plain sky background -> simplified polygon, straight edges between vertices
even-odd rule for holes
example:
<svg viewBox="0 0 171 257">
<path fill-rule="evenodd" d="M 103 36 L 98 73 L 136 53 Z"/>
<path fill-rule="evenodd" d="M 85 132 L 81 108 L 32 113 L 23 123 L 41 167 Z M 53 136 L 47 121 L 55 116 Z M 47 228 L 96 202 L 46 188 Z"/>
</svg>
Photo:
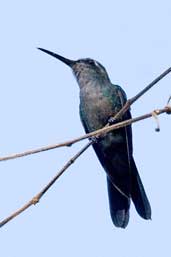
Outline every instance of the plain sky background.
<svg viewBox="0 0 171 257">
<path fill-rule="evenodd" d="M 0 83 L 1 87 L 0 100 L 1 119 L 0 140 L 0 156 L 59 142 L 73 138 L 84 133 L 79 117 L 78 109 L 79 101 L 79 93 L 78 86 L 69 68 L 60 62 L 37 50 L 36 47 L 42 47 L 58 53 L 72 59 L 78 59 L 84 57 L 91 57 L 101 62 L 106 68 L 113 83 L 121 85 L 130 98 L 171 65 L 171 1 L 111 1 L 75 1 L 19 1 L 1 1 L 0 8 Z M 134 138 L 134 154 L 137 165 L 152 207 L 152 221 L 146 221 L 140 218 L 132 205 L 129 225 L 125 230 L 114 228 L 109 213 L 105 174 L 92 149 L 83 154 L 79 159 L 57 182 L 48 192 L 38 205 L 34 206 L 9 223 L 0 230 L 0 256 L 10 257 L 33 256 L 87 256 L 99 257 L 112 256 L 123 257 L 170 256 L 171 203 L 170 199 L 171 191 L 171 162 L 170 145 L 171 117 L 164 114 L 160 118 L 161 133 L 156 133 L 154 118 L 133 125 Z M 38 192 L 72 155 L 76 153 L 86 142 L 82 142 L 70 148 L 62 148 L 23 158 L 0 163 L 0 220 L 21 206 Z M 169 75 L 131 107 L 133 116 L 141 115 L 154 109 L 164 107 L 171 92 L 171 75 Z"/>
</svg>

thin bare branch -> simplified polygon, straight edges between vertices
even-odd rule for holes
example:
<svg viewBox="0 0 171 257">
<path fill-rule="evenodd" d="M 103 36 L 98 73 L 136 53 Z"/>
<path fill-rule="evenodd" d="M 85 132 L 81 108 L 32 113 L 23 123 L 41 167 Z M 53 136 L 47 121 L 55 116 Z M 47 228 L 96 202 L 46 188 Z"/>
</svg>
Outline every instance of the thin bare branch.
<svg viewBox="0 0 171 257">
<path fill-rule="evenodd" d="M 160 75 L 155 79 L 140 92 L 135 96 L 134 97 L 130 99 L 131 103 L 131 104 L 135 102 L 136 101 L 149 90 L 162 79 L 166 76 L 171 72 L 171 67 L 170 67 L 166 70 Z"/>
<path fill-rule="evenodd" d="M 171 100 L 171 96 L 170 96 L 167 102 L 167 104 L 168 106 Z"/>
<path fill-rule="evenodd" d="M 166 76 L 171 72 L 171 67 L 170 67 L 166 70 L 156 78 L 141 91 L 136 95 L 133 97 L 129 99 L 128 100 L 121 110 L 120 110 L 114 118 L 115 120 L 122 116 L 124 112 L 125 113 L 130 107 L 130 106 L 142 96 L 156 84 L 162 79 Z"/>
<path fill-rule="evenodd" d="M 64 172 L 65 171 L 71 166 L 74 162 L 91 144 L 91 142 L 88 142 L 82 149 L 67 162 L 63 167 L 47 185 L 37 194 L 27 203 L 15 212 L 13 213 L 9 216 L 0 222 L 0 227 L 4 226 L 7 223 L 26 210 L 33 205 L 37 204 L 41 198 L 47 191 L 55 182 Z"/>
<path fill-rule="evenodd" d="M 41 191 L 37 194 L 27 203 L 22 207 L 8 217 L 1 221 L 0 223 L 0 227 L 4 226 L 7 223 L 23 212 L 27 209 L 33 205 L 37 204 L 43 196 L 56 181 L 75 161 L 80 155 L 88 149 L 88 147 L 92 145 L 93 143 L 94 142 L 90 141 L 75 155 L 71 158 L 55 176 L 50 181 Z M 124 126 L 129 125 L 135 122 L 146 119 L 154 115 L 154 111 L 155 113 L 155 115 L 159 115 L 163 113 L 171 113 L 171 108 L 170 106 L 166 106 L 165 108 L 156 110 L 146 114 L 133 119 L 128 120 L 119 123 L 93 132 L 88 134 L 90 136 L 97 136 L 108 133 L 113 130 L 116 129 L 120 128 Z"/>
</svg>

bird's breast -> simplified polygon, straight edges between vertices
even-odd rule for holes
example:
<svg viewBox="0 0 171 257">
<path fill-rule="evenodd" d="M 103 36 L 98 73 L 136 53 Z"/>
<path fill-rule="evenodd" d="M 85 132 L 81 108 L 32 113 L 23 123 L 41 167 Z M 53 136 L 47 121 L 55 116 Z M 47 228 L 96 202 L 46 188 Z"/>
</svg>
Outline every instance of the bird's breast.
<svg viewBox="0 0 171 257">
<path fill-rule="evenodd" d="M 81 90 L 80 95 L 80 109 L 81 119 L 83 120 L 87 127 L 89 131 L 92 131 L 101 128 L 107 123 L 109 118 L 115 114 L 118 110 L 118 109 L 114 102 L 115 102 L 111 94 L 110 90 L 106 89 L 102 89 L 101 87 L 94 87 L 96 88 L 90 87 L 88 87 Z"/>
</svg>

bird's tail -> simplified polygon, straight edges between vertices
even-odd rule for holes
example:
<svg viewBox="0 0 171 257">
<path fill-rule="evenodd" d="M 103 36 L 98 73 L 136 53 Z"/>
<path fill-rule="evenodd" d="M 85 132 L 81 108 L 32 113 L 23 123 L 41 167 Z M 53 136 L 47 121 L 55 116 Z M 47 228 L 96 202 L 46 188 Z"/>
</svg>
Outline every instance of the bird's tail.
<svg viewBox="0 0 171 257">
<path fill-rule="evenodd" d="M 133 158 L 132 157 L 131 164 L 131 173 L 132 177 L 131 186 L 131 197 L 137 211 L 142 218 L 147 219 L 151 219 L 151 207 L 148 199 L 145 192 L 140 176 L 139 176 L 137 168 Z"/>
<path fill-rule="evenodd" d="M 114 224 L 117 227 L 125 228 L 127 225 L 129 221 L 130 198 L 121 193 L 112 183 L 109 177 L 107 177 L 108 192 L 109 198 L 109 204 L 111 217 Z M 131 197 L 137 211 L 140 216 L 145 219 L 151 219 L 151 209 L 149 201 L 147 197 L 137 169 L 134 161 L 132 156 L 130 164 L 131 168 L 131 183 L 130 190 L 131 188 L 130 197 Z"/>
<path fill-rule="evenodd" d="M 107 176 L 107 181 L 109 200 L 109 204 L 111 217 L 114 224 L 117 227 L 125 228 L 127 225 L 129 221 L 129 215 L 130 201 L 129 197 L 127 197 L 120 192 L 112 183 L 110 179 Z"/>
</svg>

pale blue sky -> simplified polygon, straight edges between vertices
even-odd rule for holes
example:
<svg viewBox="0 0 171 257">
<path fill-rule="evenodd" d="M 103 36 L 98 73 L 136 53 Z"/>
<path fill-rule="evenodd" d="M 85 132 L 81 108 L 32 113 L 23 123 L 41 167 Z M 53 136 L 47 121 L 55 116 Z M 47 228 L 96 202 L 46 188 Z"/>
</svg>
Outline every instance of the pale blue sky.
<svg viewBox="0 0 171 257">
<path fill-rule="evenodd" d="M 78 59 L 82 57 L 90 57 L 98 60 L 105 66 L 109 73 L 112 82 L 121 85 L 127 93 L 128 97 L 133 96 L 149 82 L 171 65 L 171 38 L 170 34 L 171 16 L 171 1 L 164 1 L 89 1 L 15 1 L 1 1 L 0 8 L 1 39 L 0 44 L 0 78 L 1 92 L 0 96 L 1 124 L 0 140 L 1 144 L 0 156 L 65 140 L 83 134 L 78 112 L 79 96 L 78 87 L 70 69 L 58 61 L 37 50 L 36 47 L 42 47 L 53 51 L 72 59 Z M 45 196 L 36 207 L 32 207 L 0 230 L 0 255 L 5 257 L 56 256 L 90 256 L 103 257 L 108 256 L 127 257 L 170 256 L 170 215 L 171 211 L 170 196 L 171 192 L 170 149 L 170 135 L 171 127 L 170 116 L 162 115 L 160 119 L 161 132 L 156 134 L 154 130 L 156 125 L 153 119 L 133 125 L 134 139 L 134 154 L 136 162 L 152 207 L 152 221 L 146 221 L 140 218 L 132 205 L 130 223 L 125 230 L 115 228 L 110 219 L 105 175 L 92 149 L 88 150 L 61 178 Z M 83 142 L 70 148 L 63 148 L 24 158 L 1 163 L 0 210 L 0 219 L 4 218 L 22 205 L 44 186 L 47 182 L 62 166 L 85 142 Z M 171 92 L 171 76 L 168 76 L 132 107 L 133 116 L 139 115 L 157 108 L 164 107 Z"/>
</svg>

